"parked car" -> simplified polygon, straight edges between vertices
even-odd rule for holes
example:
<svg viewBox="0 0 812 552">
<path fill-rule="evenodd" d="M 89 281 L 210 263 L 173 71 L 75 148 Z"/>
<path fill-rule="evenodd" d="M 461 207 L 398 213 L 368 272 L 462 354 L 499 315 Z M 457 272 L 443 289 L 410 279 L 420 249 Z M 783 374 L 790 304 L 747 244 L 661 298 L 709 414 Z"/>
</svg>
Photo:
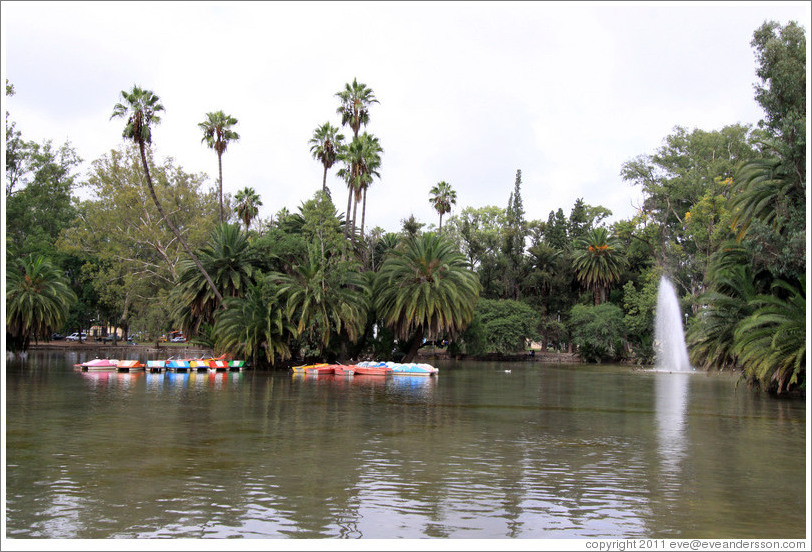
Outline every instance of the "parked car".
<svg viewBox="0 0 812 552">
<path fill-rule="evenodd" d="M 79 332 L 75 332 L 64 338 L 66 339 L 64 340 L 71 341 L 79 341 L 80 339 L 80 334 Z M 84 340 L 83 341 L 87 339 L 87 334 L 83 332 L 81 332 L 81 340 Z"/>
<path fill-rule="evenodd" d="M 183 336 L 176 336 L 171 339 L 171 342 L 176 343 L 184 343 L 188 340 Z"/>
<path fill-rule="evenodd" d="M 53 333 L 51 337 L 51 340 L 60 340 L 65 339 L 65 336 L 61 334 L 57 333 Z"/>
</svg>

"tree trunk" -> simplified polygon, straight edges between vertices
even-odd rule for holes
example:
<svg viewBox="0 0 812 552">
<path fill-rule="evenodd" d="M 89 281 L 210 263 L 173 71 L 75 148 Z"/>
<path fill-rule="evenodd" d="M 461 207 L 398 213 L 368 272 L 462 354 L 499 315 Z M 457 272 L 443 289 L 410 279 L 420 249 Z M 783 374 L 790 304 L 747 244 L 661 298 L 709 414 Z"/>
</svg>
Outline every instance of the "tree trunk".
<svg viewBox="0 0 812 552">
<path fill-rule="evenodd" d="M 327 165 L 324 165 L 323 185 L 323 190 L 326 194 L 327 192 L 326 181 L 326 177 L 328 168 Z"/>
<path fill-rule="evenodd" d="M 349 187 L 348 203 L 345 218 L 345 238 L 349 236 L 350 222 L 350 212 L 352 203 L 353 190 L 351 184 Z"/>
<path fill-rule="evenodd" d="M 202 274 L 213 291 L 223 309 L 224 307 L 223 298 L 219 291 L 202 265 L 197 257 L 191 250 L 183 237 L 175 226 L 170 222 L 161 205 L 154 190 L 149 171 L 145 151 L 145 147 L 143 141 L 139 139 L 139 144 L 142 162 L 144 166 L 147 183 L 150 194 L 162 218 L 188 254 Z"/>
<path fill-rule="evenodd" d="M 438 234 L 441 234 L 442 230 L 442 213 L 440 213 L 439 222 Z"/>
<path fill-rule="evenodd" d="M 367 189 L 365 186 L 363 193 L 362 219 L 361 222 L 361 238 L 363 241 L 364 233 L 365 218 L 366 200 Z"/>
<path fill-rule="evenodd" d="M 357 215 L 357 205 L 358 201 L 356 199 L 353 203 L 353 208 L 352 229 L 352 236 L 353 242 L 355 238 L 355 234 Z"/>
<path fill-rule="evenodd" d="M 222 153 L 218 153 L 219 179 L 219 221 L 222 225 L 223 221 L 223 193 L 222 170 Z"/>
<path fill-rule="evenodd" d="M 422 344 L 423 338 L 422 332 L 418 332 L 409 340 L 406 354 L 403 359 L 403 363 L 411 363 L 416 356 L 419 349 Z"/>
</svg>

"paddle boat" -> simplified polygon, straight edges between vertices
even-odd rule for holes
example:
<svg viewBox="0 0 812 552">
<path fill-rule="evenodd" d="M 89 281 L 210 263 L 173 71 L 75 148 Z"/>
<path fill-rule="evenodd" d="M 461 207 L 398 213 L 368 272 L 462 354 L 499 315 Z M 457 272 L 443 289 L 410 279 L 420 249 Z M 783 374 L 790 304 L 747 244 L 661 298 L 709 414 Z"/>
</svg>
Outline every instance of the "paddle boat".
<svg viewBox="0 0 812 552">
<path fill-rule="evenodd" d="M 166 361 L 166 370 L 175 372 L 182 373 L 188 372 L 191 368 L 189 360 L 171 359 Z"/>
<path fill-rule="evenodd" d="M 74 364 L 74 367 L 79 368 L 83 371 L 106 371 L 116 369 L 120 360 L 112 359 L 100 359 L 96 358 L 96 359 L 77 364 Z"/>
<path fill-rule="evenodd" d="M 146 367 L 145 367 L 148 372 L 162 372 L 166 368 L 167 360 L 147 360 Z"/>
<path fill-rule="evenodd" d="M 122 372 L 140 371 L 145 369 L 145 365 L 137 360 L 119 360 L 117 366 L 117 371 Z"/>
<path fill-rule="evenodd" d="M 334 366 L 326 364 L 322 364 L 320 365 L 316 365 L 304 368 L 307 375 L 330 375 L 334 374 Z"/>
<path fill-rule="evenodd" d="M 315 364 L 298 366 L 292 367 L 293 373 L 307 373 L 307 369 L 326 367 L 329 365 L 325 363 L 320 364 Z"/>
<path fill-rule="evenodd" d="M 226 372 L 230 370 L 229 361 L 218 359 L 208 359 L 204 361 L 208 365 L 208 370 L 212 372 Z"/>
<path fill-rule="evenodd" d="M 437 368 L 425 363 L 405 363 L 383 362 L 373 362 L 366 361 L 358 363 L 359 367 L 381 368 L 386 367 L 390 368 L 392 375 L 432 376 L 437 375 L 439 371 Z"/>
<path fill-rule="evenodd" d="M 359 364 L 354 367 L 355 369 L 355 375 L 385 376 L 392 375 L 394 371 L 393 369 L 387 366 L 364 366 Z"/>
<path fill-rule="evenodd" d="M 246 368 L 246 360 L 231 360 L 227 362 L 230 371 L 240 371 Z"/>
<path fill-rule="evenodd" d="M 356 366 L 352 365 L 330 365 L 333 369 L 333 374 L 340 376 L 353 376 L 356 372 Z"/>
</svg>

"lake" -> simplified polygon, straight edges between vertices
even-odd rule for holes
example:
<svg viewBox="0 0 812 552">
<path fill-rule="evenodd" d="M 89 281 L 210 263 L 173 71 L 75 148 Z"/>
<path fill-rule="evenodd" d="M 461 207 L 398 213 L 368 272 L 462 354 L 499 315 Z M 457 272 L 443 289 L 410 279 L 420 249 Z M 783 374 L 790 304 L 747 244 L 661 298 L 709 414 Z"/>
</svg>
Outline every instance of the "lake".
<svg viewBox="0 0 812 552">
<path fill-rule="evenodd" d="M 440 376 L 298 376 L 282 370 L 208 374 L 76 372 L 72 364 L 89 359 L 84 352 L 30 351 L 27 360 L 6 363 L 6 537 L 11 538 L 347 538 L 526 539 L 585 538 L 804 538 L 806 519 L 806 402 L 779 400 L 739 385 L 731 374 L 660 373 L 621 366 L 436 361 Z"/>
</svg>

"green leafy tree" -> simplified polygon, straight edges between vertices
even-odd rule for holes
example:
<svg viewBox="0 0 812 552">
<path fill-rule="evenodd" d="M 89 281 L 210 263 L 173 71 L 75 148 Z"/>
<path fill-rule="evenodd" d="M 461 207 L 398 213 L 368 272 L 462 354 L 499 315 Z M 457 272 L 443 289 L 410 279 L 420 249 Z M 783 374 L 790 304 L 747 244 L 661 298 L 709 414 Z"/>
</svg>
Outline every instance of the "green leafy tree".
<svg viewBox="0 0 812 552">
<path fill-rule="evenodd" d="M 538 329 L 540 322 L 540 316 L 530 306 L 522 302 L 513 300 L 502 300 L 480 299 L 475 309 L 474 320 L 470 326 L 475 330 L 470 333 L 466 330 L 463 335 L 466 351 L 473 354 L 492 353 L 508 354 L 520 352 L 526 349 L 527 342 L 539 339 Z"/>
<path fill-rule="evenodd" d="M 560 250 L 570 249 L 571 245 L 568 235 L 568 224 L 562 209 L 560 208 L 556 211 L 550 211 L 544 234 L 544 241 L 553 248 Z"/>
<path fill-rule="evenodd" d="M 759 122 L 759 126 L 766 129 L 776 140 L 779 151 L 778 156 L 786 162 L 786 173 L 795 175 L 798 180 L 805 180 L 806 168 L 806 80 L 808 69 L 806 62 L 806 44 L 805 29 L 793 20 L 783 27 L 775 21 L 767 21 L 755 31 L 750 45 L 755 49 L 757 66 L 756 75 L 760 80 L 755 86 L 755 99 L 765 111 L 765 118 Z"/>
<path fill-rule="evenodd" d="M 462 254 L 456 250 L 451 242 L 434 233 L 426 233 L 405 239 L 402 243 L 384 262 L 375 281 L 374 292 L 375 309 L 385 325 L 393 330 L 397 339 L 405 343 L 406 355 L 403 361 L 411 362 L 425 338 L 432 341 L 446 337 L 453 340 L 463 331 L 471 321 L 481 287 L 475 273 L 471 271 Z"/>
<path fill-rule="evenodd" d="M 575 305 L 570 313 L 569 324 L 572 339 L 583 359 L 588 362 L 618 361 L 623 357 L 623 343 L 626 333 L 622 309 L 610 303 L 604 303 L 596 306 Z"/>
<path fill-rule="evenodd" d="M 68 311 L 72 303 L 76 301 L 76 296 L 70 288 L 66 279 L 59 269 L 42 256 L 30 255 L 9 266 L 6 283 L 6 323 L 7 343 L 13 351 L 27 350 L 31 340 L 49 340 L 52 332 L 63 327 L 67 320 Z"/>
<path fill-rule="evenodd" d="M 505 213 L 506 223 L 503 233 L 503 239 L 501 256 L 505 298 L 520 299 L 520 283 L 524 278 L 525 274 L 524 255 L 527 230 L 521 193 L 521 170 L 517 170 L 514 188 L 510 195 L 507 209 Z"/>
<path fill-rule="evenodd" d="M 251 223 L 259 213 L 259 207 L 263 204 L 259 196 L 254 189 L 250 187 L 246 187 L 235 194 L 234 198 L 235 204 L 234 208 L 238 216 L 245 226 L 246 233 L 249 230 Z"/>
<path fill-rule="evenodd" d="M 214 112 L 210 112 L 206 114 L 206 118 L 203 122 L 198 123 L 198 127 L 202 130 L 203 134 L 202 142 L 205 142 L 210 149 L 214 149 L 218 156 L 218 161 L 219 177 L 218 181 L 220 210 L 219 211 L 219 219 L 220 223 L 224 222 L 223 198 L 222 156 L 226 151 L 229 143 L 235 141 L 239 140 L 240 136 L 233 128 L 238 123 L 237 119 L 230 115 L 225 114 L 222 110 Z"/>
<path fill-rule="evenodd" d="M 675 276 L 675 286 L 697 296 L 705 290 L 709 256 L 727 238 L 728 208 L 725 203 L 733 192 L 730 180 L 743 160 L 753 159 L 756 155 L 755 144 L 762 133 L 744 125 L 730 125 L 716 131 L 692 130 L 676 127 L 654 154 L 639 157 L 623 164 L 621 173 L 625 181 L 641 187 L 644 197 L 635 235 L 646 241 L 653 252 L 655 263 L 665 271 Z M 703 225 L 691 224 L 690 219 L 703 211 Z"/>
<path fill-rule="evenodd" d="M 7 260 L 19 258 L 33 253 L 57 260 L 57 252 L 54 246 L 61 232 L 72 225 L 77 213 L 73 195 L 76 184 L 75 171 L 81 161 L 68 143 L 55 151 L 49 141 L 41 145 L 32 142 L 25 145 L 25 166 L 16 168 L 16 190 L 7 183 L 6 205 L 5 203 Z"/>
<path fill-rule="evenodd" d="M 130 92 L 121 91 L 122 103 L 116 103 L 111 118 L 123 118 L 127 120 L 122 136 L 126 139 L 131 140 L 138 145 L 148 188 L 153 201 L 164 222 L 170 229 L 194 263 L 209 285 L 213 294 L 222 304 L 222 296 L 209 275 L 191 249 L 181 233 L 167 216 L 155 192 L 149 169 L 146 151 L 147 145 L 152 143 L 151 125 L 160 123 L 159 112 L 165 110 L 159 99 L 152 91 L 142 89 L 136 85 Z"/>
<path fill-rule="evenodd" d="M 430 202 L 439 215 L 439 222 L 438 233 L 442 233 L 442 219 L 443 215 L 451 211 L 451 206 L 456 203 L 457 195 L 455 190 L 446 181 L 441 181 L 430 189 Z"/>
<path fill-rule="evenodd" d="M 344 136 L 339 133 L 339 129 L 326 122 L 314 130 L 313 137 L 308 141 L 311 145 L 310 150 L 313 158 L 321 162 L 324 168 L 323 183 L 322 191 L 329 193 L 326 184 L 326 178 L 328 170 L 330 169 L 338 158 L 344 146 L 343 142 Z"/>
</svg>

